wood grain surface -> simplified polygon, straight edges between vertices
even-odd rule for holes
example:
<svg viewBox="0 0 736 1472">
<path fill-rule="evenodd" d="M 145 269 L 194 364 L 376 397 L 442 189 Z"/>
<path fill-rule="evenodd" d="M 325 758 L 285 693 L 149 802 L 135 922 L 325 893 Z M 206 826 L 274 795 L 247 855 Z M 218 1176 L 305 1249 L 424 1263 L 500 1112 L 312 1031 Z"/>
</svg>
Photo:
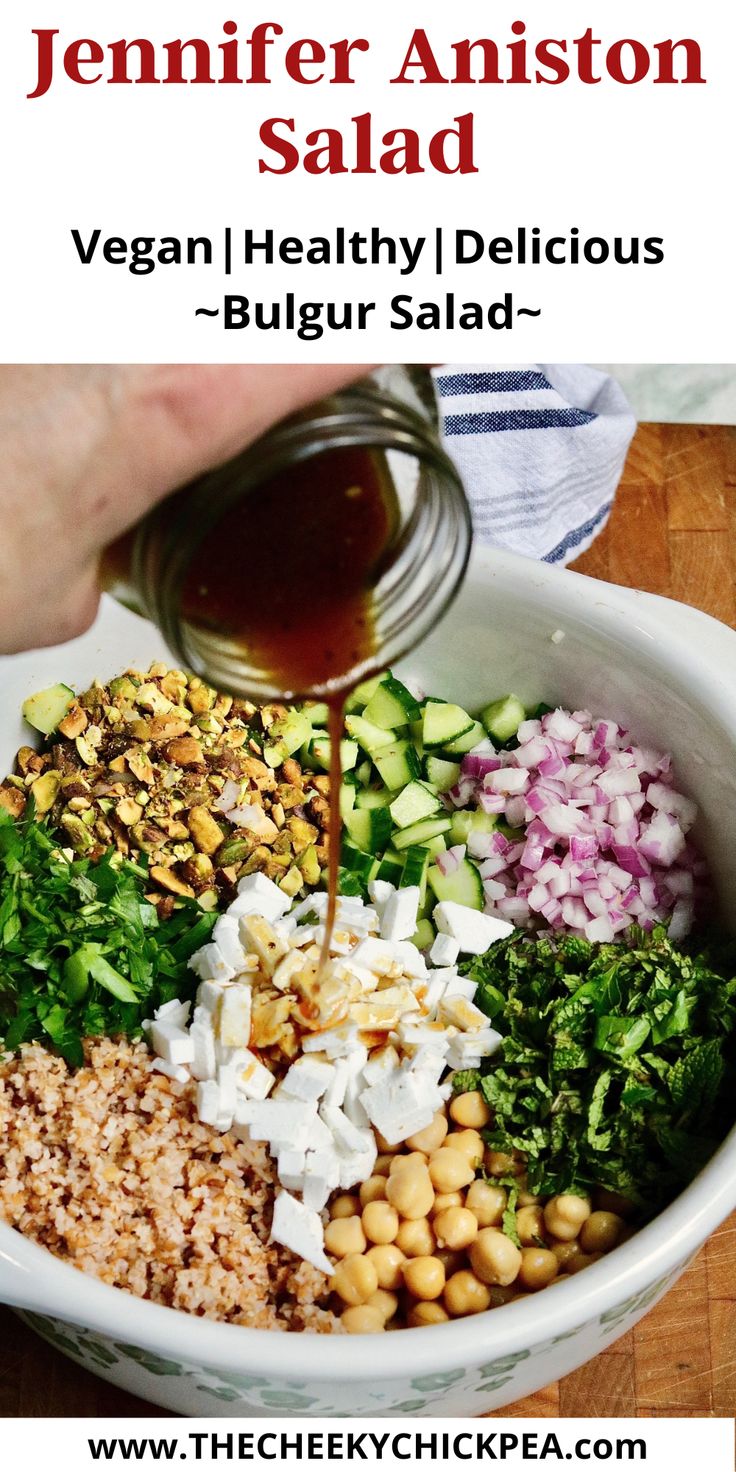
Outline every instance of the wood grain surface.
<svg viewBox="0 0 736 1472">
<path fill-rule="evenodd" d="M 700 608 L 736 628 L 736 430 L 711 427 L 642 425 L 635 437 L 609 526 L 575 566 L 593 577 L 670 596 Z M 736 1215 L 715 1234 L 682 1279 L 635 1329 L 590 1363 L 562 1381 L 498 1414 L 517 1416 L 728 1416 L 736 1414 Z M 92 1376 L 39 1340 L 7 1310 L 0 1310 L 0 1416 L 155 1416 L 161 1412 Z"/>
</svg>

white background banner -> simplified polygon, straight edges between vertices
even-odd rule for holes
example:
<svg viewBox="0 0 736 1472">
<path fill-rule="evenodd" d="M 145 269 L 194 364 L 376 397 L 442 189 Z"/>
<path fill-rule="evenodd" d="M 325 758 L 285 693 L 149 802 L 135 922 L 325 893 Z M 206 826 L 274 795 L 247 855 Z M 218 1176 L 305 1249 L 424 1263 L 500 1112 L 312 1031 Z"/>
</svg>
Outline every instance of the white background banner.
<svg viewBox="0 0 736 1472">
<path fill-rule="evenodd" d="M 336 360 L 508 361 L 569 360 L 729 361 L 733 357 L 732 210 L 733 63 L 736 9 L 722 0 L 607 0 L 496 0 L 493 5 L 427 0 L 359 7 L 335 0 L 276 0 L 268 6 L 231 0 L 25 0 L 4 8 L 0 48 L 4 203 L 0 279 L 4 360 Z M 429 166 L 430 138 L 468 116 L 466 153 L 476 172 L 443 174 Z M 495 40 L 500 81 L 453 83 L 464 41 Z M 414 129 L 423 173 L 387 175 L 380 167 L 384 133 Z M 199 67 L 212 83 L 167 83 L 168 41 L 200 38 Z M 343 173 L 306 173 L 307 134 L 331 128 L 341 135 Z M 416 26 L 424 28 L 441 81 L 392 83 L 402 70 Z M 698 42 L 704 82 L 667 84 L 667 40 Z M 180 240 L 183 264 L 144 263 L 131 272 L 131 241 Z M 246 262 L 248 230 L 255 241 L 291 239 L 284 260 Z M 145 39 L 152 82 L 140 82 L 140 47 L 121 57 L 121 43 Z M 294 120 L 275 129 L 287 144 L 275 149 L 258 136 L 272 118 Z M 674 75 L 698 72 L 689 47 L 673 52 Z M 345 40 L 362 41 L 349 55 L 351 85 L 338 79 Z M 374 245 L 371 233 L 407 242 L 391 266 L 388 243 Z M 662 240 L 660 264 L 641 262 L 650 239 Z M 589 260 L 567 265 L 574 247 L 593 239 Z M 314 237 L 326 261 L 309 265 L 304 258 Z M 471 64 L 478 77 L 490 52 L 475 48 Z M 637 68 L 647 75 L 629 85 L 613 79 Z M 187 49 L 183 75 L 194 76 L 195 50 Z M 325 47 L 324 64 L 315 48 L 293 44 L 310 38 Z M 203 240 L 186 265 L 187 236 Z M 414 269 L 401 271 L 406 251 L 419 254 Z M 287 75 L 299 58 L 304 85 Z M 631 255 L 637 240 L 640 264 L 617 264 Z M 238 64 L 241 83 L 220 80 Z M 571 76 L 550 86 L 563 62 Z M 536 240 L 543 252 L 541 264 L 530 264 Z M 253 29 L 271 22 L 262 46 Z M 293 162 L 290 173 L 258 172 Z M 457 143 L 448 139 L 449 162 L 457 161 Z M 536 46 L 555 40 L 535 62 Z"/>
<path fill-rule="evenodd" d="M 574 1472 L 589 1472 L 596 1466 L 645 1467 L 648 1472 L 678 1472 L 679 1468 L 707 1467 L 708 1472 L 732 1472 L 734 1457 L 734 1423 L 723 1419 L 639 1420 L 628 1419 L 418 1420 L 240 1420 L 120 1419 L 5 1421 L 3 1435 L 3 1461 L 9 1467 L 53 1465 L 55 1472 L 84 1472 L 96 1466 L 158 1466 L 186 1461 L 193 1467 L 252 1467 L 264 1472 L 273 1468 L 327 1465 L 342 1472 L 352 1467 L 383 1468 L 390 1472 L 424 1466 L 454 1472 L 502 1465 L 513 1472 L 538 1466 L 548 1468 L 564 1464 Z"/>
</svg>

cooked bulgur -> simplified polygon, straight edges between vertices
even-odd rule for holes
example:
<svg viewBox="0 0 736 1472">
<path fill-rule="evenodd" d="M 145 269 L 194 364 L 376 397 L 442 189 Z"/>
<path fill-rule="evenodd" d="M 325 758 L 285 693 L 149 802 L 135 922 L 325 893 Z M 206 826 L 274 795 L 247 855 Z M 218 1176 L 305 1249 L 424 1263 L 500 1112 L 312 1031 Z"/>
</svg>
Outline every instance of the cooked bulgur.
<svg viewBox="0 0 736 1472">
<path fill-rule="evenodd" d="M 264 1145 L 221 1135 L 197 1120 L 193 1084 L 179 1085 L 151 1069 L 147 1046 L 98 1038 L 85 1044 L 85 1066 L 75 1072 L 39 1045 L 29 1045 L 0 1065 L 0 1215 L 11 1225 L 79 1269 L 138 1296 L 198 1315 L 257 1328 L 329 1332 L 340 1325 L 329 1309 L 325 1276 L 286 1250 L 268 1243 L 275 1179 L 274 1167 Z"/>
</svg>

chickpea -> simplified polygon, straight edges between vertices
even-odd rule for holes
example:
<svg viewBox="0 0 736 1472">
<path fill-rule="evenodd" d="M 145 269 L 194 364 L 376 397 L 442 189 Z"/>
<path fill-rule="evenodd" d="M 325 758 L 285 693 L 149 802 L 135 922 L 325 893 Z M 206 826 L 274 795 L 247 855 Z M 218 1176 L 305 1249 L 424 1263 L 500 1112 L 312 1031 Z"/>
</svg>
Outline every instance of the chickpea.
<svg viewBox="0 0 736 1472">
<path fill-rule="evenodd" d="M 386 1323 L 394 1317 L 398 1309 L 399 1303 L 398 1296 L 394 1293 L 379 1288 L 369 1299 L 366 1306 L 378 1309 Z"/>
<path fill-rule="evenodd" d="M 386 1178 L 379 1175 L 373 1175 L 365 1181 L 361 1183 L 359 1193 L 361 1207 L 365 1208 L 369 1203 L 380 1200 L 385 1200 L 386 1196 Z"/>
<path fill-rule="evenodd" d="M 475 1168 L 461 1151 L 445 1146 L 430 1156 L 428 1169 L 432 1184 L 439 1193 L 455 1192 L 474 1180 Z"/>
<path fill-rule="evenodd" d="M 386 1154 L 393 1155 L 402 1148 L 400 1144 L 391 1145 L 380 1132 L 376 1129 L 375 1134 L 378 1151 Z"/>
<path fill-rule="evenodd" d="M 551 1244 L 551 1249 L 557 1260 L 560 1268 L 564 1270 L 568 1270 L 568 1265 L 581 1251 L 580 1246 L 577 1240 L 565 1242 L 555 1242 Z"/>
<path fill-rule="evenodd" d="M 566 1265 L 566 1270 L 568 1274 L 575 1274 L 590 1266 L 594 1263 L 602 1258 L 603 1253 L 599 1252 L 588 1254 L 581 1251 L 570 1259 Z"/>
<path fill-rule="evenodd" d="M 436 1248 L 434 1255 L 443 1265 L 445 1269 L 445 1274 L 447 1278 L 467 1265 L 465 1253 L 461 1251 L 454 1251 L 447 1248 Z"/>
<path fill-rule="evenodd" d="M 496 1228 L 486 1228 L 479 1232 L 478 1236 L 469 1249 L 469 1258 L 475 1274 L 485 1283 L 494 1283 L 506 1286 L 516 1280 L 521 1264 L 522 1256 L 520 1251 L 515 1245 L 503 1232 Z"/>
<path fill-rule="evenodd" d="M 523 1166 L 512 1155 L 489 1148 L 484 1152 L 484 1163 L 488 1174 L 495 1176 L 505 1176 L 512 1175 L 517 1176 L 523 1174 Z"/>
<path fill-rule="evenodd" d="M 384 1290 L 394 1291 L 401 1287 L 403 1280 L 401 1269 L 405 1259 L 404 1254 L 396 1244 L 381 1244 L 370 1247 L 366 1255 L 367 1259 L 372 1263 L 376 1271 L 379 1289 Z"/>
<path fill-rule="evenodd" d="M 347 1305 L 352 1307 L 365 1304 L 378 1289 L 378 1280 L 376 1268 L 366 1255 L 352 1254 L 339 1262 L 331 1281 L 331 1288 Z"/>
<path fill-rule="evenodd" d="M 341 1316 L 341 1322 L 348 1333 L 353 1334 L 384 1332 L 385 1320 L 379 1308 L 366 1303 L 345 1308 Z"/>
<path fill-rule="evenodd" d="M 558 1264 L 557 1259 L 552 1251 L 535 1247 L 524 1247 L 521 1253 L 521 1265 L 519 1269 L 518 1281 L 524 1288 L 534 1291 L 544 1288 L 550 1284 L 557 1274 L 558 1270 Z"/>
<path fill-rule="evenodd" d="M 356 1215 L 348 1217 L 337 1218 L 329 1222 L 325 1228 L 324 1241 L 326 1250 L 335 1257 L 342 1258 L 365 1251 L 367 1244 L 360 1216 Z"/>
<path fill-rule="evenodd" d="M 390 1176 L 394 1175 L 397 1171 L 403 1170 L 409 1164 L 414 1164 L 418 1163 L 423 1165 L 427 1163 L 427 1157 L 423 1152 L 413 1151 L 409 1153 L 397 1155 L 393 1158 L 389 1171 Z"/>
<path fill-rule="evenodd" d="M 401 1223 L 396 1239 L 396 1245 L 406 1257 L 428 1256 L 434 1252 L 436 1244 L 434 1233 L 429 1221 L 425 1219 L 407 1220 Z"/>
<path fill-rule="evenodd" d="M 420 1300 L 413 1305 L 408 1314 L 407 1321 L 409 1327 L 418 1327 L 449 1322 L 449 1317 L 442 1305 L 435 1301 L 424 1301 Z"/>
<path fill-rule="evenodd" d="M 542 1208 L 536 1205 L 527 1205 L 519 1209 L 516 1213 L 516 1229 L 522 1246 L 533 1246 L 539 1240 L 545 1240 L 545 1231 L 544 1214 Z"/>
<path fill-rule="evenodd" d="M 507 1193 L 501 1186 L 490 1185 L 482 1180 L 474 1180 L 468 1189 L 465 1200 L 465 1205 L 475 1215 L 480 1227 L 496 1226 L 500 1223 L 507 1203 Z"/>
<path fill-rule="evenodd" d="M 378 1154 L 373 1170 L 373 1176 L 388 1177 L 391 1164 L 394 1158 L 393 1154 L 384 1153 Z"/>
<path fill-rule="evenodd" d="M 439 1214 L 439 1213 L 452 1207 L 462 1207 L 464 1204 L 464 1195 L 460 1192 L 450 1192 L 446 1193 L 439 1193 L 435 1197 L 432 1213 L 433 1217 Z"/>
<path fill-rule="evenodd" d="M 539 1195 L 529 1192 L 526 1188 L 527 1184 L 526 1177 L 519 1179 L 517 1186 L 517 1205 L 520 1207 L 542 1205 L 542 1199 Z"/>
<path fill-rule="evenodd" d="M 394 1207 L 384 1200 L 371 1200 L 365 1207 L 362 1214 L 362 1227 L 367 1241 L 376 1244 L 385 1245 L 395 1241 L 399 1228 L 399 1216 Z"/>
<path fill-rule="evenodd" d="M 488 1105 L 480 1091 L 469 1091 L 455 1096 L 451 1102 L 449 1112 L 452 1120 L 463 1128 L 470 1128 L 477 1130 L 487 1127 L 491 1118 L 491 1112 Z"/>
<path fill-rule="evenodd" d="M 473 1272 L 466 1270 L 461 1270 L 450 1277 L 446 1284 L 444 1292 L 444 1305 L 451 1317 L 461 1317 L 485 1311 L 490 1307 L 491 1295 L 487 1286 L 477 1278 Z"/>
<path fill-rule="evenodd" d="M 594 1209 L 611 1212 L 623 1218 L 631 1216 L 635 1210 L 635 1205 L 630 1199 L 616 1192 L 603 1188 L 598 1188 L 594 1194 Z"/>
<path fill-rule="evenodd" d="M 425 1164 L 412 1161 L 389 1176 L 387 1187 L 387 1199 L 400 1215 L 409 1220 L 418 1220 L 427 1216 L 432 1207 L 435 1195 L 429 1170 Z"/>
<path fill-rule="evenodd" d="M 404 1265 L 403 1272 L 405 1286 L 413 1297 L 424 1300 L 433 1300 L 440 1297 L 445 1287 L 445 1268 L 436 1256 L 418 1256 L 408 1260 Z"/>
<path fill-rule="evenodd" d="M 447 1247 L 454 1251 L 458 1251 L 468 1247 L 475 1239 L 478 1233 L 478 1222 L 472 1211 L 465 1207 L 454 1205 L 433 1216 L 433 1224 L 438 1247 Z"/>
<path fill-rule="evenodd" d="M 406 1143 L 412 1151 L 420 1151 L 428 1155 L 441 1146 L 448 1132 L 448 1122 L 444 1111 L 438 1111 L 434 1116 L 430 1125 L 407 1138 Z"/>
<path fill-rule="evenodd" d="M 548 1232 L 560 1241 L 571 1241 L 577 1237 L 584 1222 L 590 1214 L 590 1203 L 587 1198 L 571 1194 L 552 1197 L 544 1209 L 544 1219 Z"/>
<path fill-rule="evenodd" d="M 621 1233 L 624 1223 L 619 1216 L 609 1211 L 597 1210 L 592 1213 L 583 1224 L 580 1233 L 580 1242 L 583 1252 L 587 1253 L 608 1252 L 619 1243 Z"/>
<path fill-rule="evenodd" d="M 482 1163 L 485 1147 L 481 1136 L 477 1130 L 466 1129 L 450 1133 L 444 1143 L 444 1148 L 452 1148 L 462 1153 L 473 1166 L 475 1171 Z"/>
<path fill-rule="evenodd" d="M 359 1215 L 360 1211 L 360 1204 L 357 1197 L 351 1194 L 344 1194 L 336 1196 L 330 1207 L 330 1216 L 332 1220 Z"/>
<path fill-rule="evenodd" d="M 524 1296 L 516 1292 L 515 1285 L 510 1285 L 505 1287 L 500 1285 L 490 1285 L 491 1309 L 503 1306 L 512 1301 L 517 1297 Z"/>
</svg>

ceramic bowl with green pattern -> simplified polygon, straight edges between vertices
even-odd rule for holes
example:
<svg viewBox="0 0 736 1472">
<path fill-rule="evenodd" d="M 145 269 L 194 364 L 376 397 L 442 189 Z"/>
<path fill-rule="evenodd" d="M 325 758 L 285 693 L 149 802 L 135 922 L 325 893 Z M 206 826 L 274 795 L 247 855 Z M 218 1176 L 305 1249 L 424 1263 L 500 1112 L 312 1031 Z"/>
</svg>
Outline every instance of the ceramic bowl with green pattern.
<svg viewBox="0 0 736 1472">
<path fill-rule="evenodd" d="M 0 1225 L 0 1300 L 15 1306 L 38 1332 L 79 1363 L 139 1396 L 186 1415 L 305 1416 L 468 1415 L 502 1407 L 571 1371 L 623 1334 L 661 1297 L 712 1231 L 736 1204 L 736 1132 L 732 1134 L 696 1181 L 652 1223 L 597 1264 L 539 1294 L 473 1318 L 378 1336 L 291 1335 L 220 1324 L 145 1302 L 81 1274 L 6 1226 Z M 734 915 L 736 899 L 736 634 L 677 604 L 619 589 L 508 555 L 475 553 L 464 589 L 443 623 L 405 665 L 414 678 L 471 708 L 509 688 L 530 703 L 553 699 L 573 709 L 587 707 L 626 723 L 642 741 L 671 749 L 683 784 L 700 805 L 698 837 L 710 861 L 724 915 Z M 106 600 L 94 629 L 70 646 L 0 660 L 4 694 L 0 763 L 7 771 L 24 733 L 18 713 L 25 696 L 58 680 L 82 687 L 96 677 L 166 656 L 159 635 L 149 626 Z"/>
</svg>

